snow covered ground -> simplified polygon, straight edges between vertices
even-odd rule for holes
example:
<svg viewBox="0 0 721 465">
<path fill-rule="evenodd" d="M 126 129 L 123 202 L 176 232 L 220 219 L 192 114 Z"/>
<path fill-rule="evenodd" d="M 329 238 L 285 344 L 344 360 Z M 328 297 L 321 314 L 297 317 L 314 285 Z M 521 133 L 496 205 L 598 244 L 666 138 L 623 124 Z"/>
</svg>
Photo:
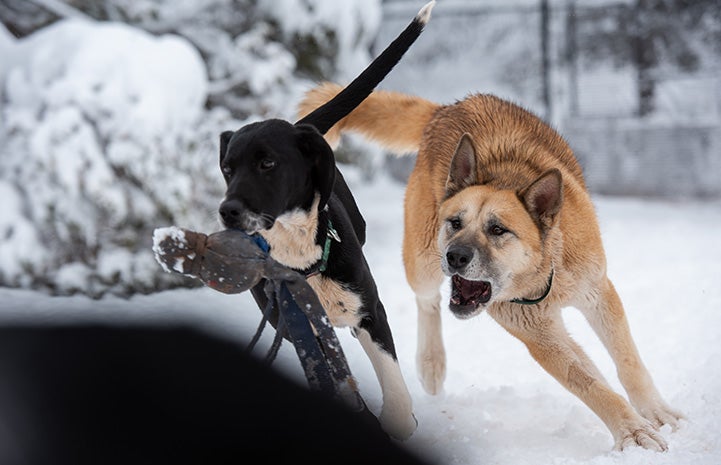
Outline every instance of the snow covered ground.
<svg viewBox="0 0 721 465">
<path fill-rule="evenodd" d="M 667 202 L 605 197 L 595 198 L 609 262 L 609 273 L 623 299 L 636 343 L 663 396 L 689 417 L 678 432 L 661 429 L 670 444 L 668 453 L 656 453 L 637 448 L 613 453 L 611 436 L 604 425 L 591 411 L 535 364 L 522 345 L 484 314 L 467 321 L 456 320 L 447 310 L 444 314 L 444 332 L 448 356 L 448 374 L 443 394 L 429 397 L 417 382 L 415 366 L 416 318 L 414 298 L 404 279 L 401 256 L 403 186 L 381 175 L 368 184 L 355 169 L 343 168 L 368 223 L 368 241 L 365 251 L 376 278 L 398 348 L 400 362 L 414 400 L 419 427 L 405 445 L 445 464 L 511 464 L 515 465 L 560 464 L 670 464 L 719 465 L 721 459 L 721 346 L 718 342 L 721 314 L 721 202 Z M 261 316 L 248 293 L 230 297 L 208 289 L 170 291 L 125 300 L 110 296 L 97 301 L 83 297 L 52 297 L 29 291 L 0 288 L 0 325 L 22 320 L 44 324 L 89 321 L 111 324 L 163 324 L 187 321 L 220 335 L 243 341 L 251 339 Z M 351 368 L 372 411 L 380 411 L 380 390 L 368 358 L 345 328 L 337 331 Z M 614 387 L 621 392 L 611 360 L 579 313 L 569 308 L 564 313 L 570 333 L 582 344 Z M 274 366 L 305 384 L 301 368 L 291 344 L 284 343 Z M 256 350 L 262 355 L 270 343 L 272 334 L 268 329 Z"/>
<path fill-rule="evenodd" d="M 417 382 L 415 366 L 416 316 L 414 298 L 404 279 L 401 256 L 403 186 L 382 175 L 369 182 L 357 169 L 343 168 L 368 223 L 368 244 L 364 247 L 392 326 L 401 365 L 413 397 L 419 428 L 405 445 L 444 464 L 596 464 L 720 465 L 721 459 L 721 346 L 718 342 L 721 313 L 721 201 L 661 201 L 595 197 L 608 256 L 609 273 L 624 301 L 636 343 L 663 396 L 689 418 L 678 432 L 662 429 L 671 449 L 663 455 L 638 448 L 613 453 L 611 434 L 595 415 L 540 368 L 517 341 L 484 314 L 463 322 L 443 313 L 449 370 L 443 394 L 429 397 Z M 173 188 L 177 218 L 205 221 L 205 233 L 217 230 L 212 209 L 186 207 L 207 201 L 207 193 L 219 179 L 216 150 L 204 149 L 230 123 L 224 115 L 201 115 L 209 83 L 195 51 L 177 41 L 159 38 L 115 24 L 61 24 L 19 44 L 0 28 L 0 75 L 5 75 L 2 122 L 9 137 L 0 147 L 0 166 L 14 160 L 27 171 L 27 178 L 10 169 L 0 183 L 0 262 L 8 275 L 34 257 L 44 261 L 56 247 L 33 239 L 33 231 L 48 233 L 45 223 L 30 224 L 22 202 L 14 202 L 14 190 L 27 187 L 29 201 L 51 200 L 67 210 L 69 218 L 98 222 L 97 230 L 115 237 L 106 216 L 87 214 L 89 207 L 77 207 L 97 200 L 101 212 L 110 204 L 133 205 L 145 225 L 168 226 L 157 211 L 132 196 L 128 202 L 106 202 L 100 195 L 124 194 L 122 183 L 93 176 L 94 185 L 82 181 L 74 163 L 80 153 L 92 160 L 85 167 L 124 162 L 137 179 L 151 179 L 140 193 Z M 0 325 L 26 320 L 40 325 L 76 322 L 102 322 L 112 325 L 189 323 L 235 341 L 250 341 L 261 316 L 249 294 L 229 296 L 208 289 L 178 290 L 130 298 L 49 297 L 43 293 L 0 287 Z M 463 48 L 465 40 L 451 17 L 451 34 L 443 34 L 441 16 L 434 21 L 436 32 L 428 31 L 383 86 L 446 102 L 475 90 L 510 92 L 513 88 L 502 60 L 489 59 L 491 50 L 481 49 L 491 66 L 479 68 L 480 60 L 464 58 L 451 66 L 423 64 L 423 41 L 438 49 L 439 36 L 448 36 L 453 50 Z M 365 45 L 347 42 L 379 27 L 380 4 L 357 0 L 353 7 L 329 0 L 315 13 L 340 25 L 341 77 L 351 77 L 366 64 Z M 247 74 L 251 88 L 261 93 L 289 79 L 293 67 L 288 52 L 262 42 L 264 35 L 257 31 L 239 43 L 227 43 L 235 64 Z M 369 360 L 346 328 L 337 332 L 364 397 L 374 413 L 380 411 L 381 393 Z M 617 390 L 621 391 L 612 362 L 579 313 L 569 308 L 564 314 L 569 329 Z M 292 346 L 285 342 L 274 365 L 305 386 L 305 379 Z M 286 1 L 277 11 L 289 34 L 312 24 Z M 132 255 L 110 255 L 127 284 Z M 714 90 L 693 85 L 694 95 L 714 109 Z M 99 237 L 93 224 L 86 233 L 91 244 L 111 248 L 116 242 Z M 288 107 L 287 91 L 269 94 L 269 108 Z M 169 82 L 148 61 L 172 71 L 180 88 L 156 85 Z M 67 185 L 56 183 L 57 169 L 43 169 L 46 158 L 70 178 Z M 114 222 L 130 229 L 127 237 L 142 236 L 127 215 Z M 523 45 L 517 40 L 506 40 L 503 47 L 491 46 L 499 55 Z M 533 106 L 534 86 L 514 96 Z M 273 332 L 267 330 L 256 351 L 261 355 L 270 344 Z M 405 24 L 405 19 L 381 34 L 381 45 Z M 596 75 L 608 103 L 609 76 Z M 99 60 L 98 50 L 107 50 L 112 45 L 114 61 Z M 67 197 L 67 192 L 82 187 L 89 190 L 88 197 Z M 452 73 L 452 79 L 428 76 L 435 70 Z M 184 131 L 201 116 L 199 132 Z M 630 94 L 628 82 L 624 92 L 611 92 L 617 99 Z M 42 197 L 31 186 L 48 184 Z M 136 278 L 148 284 L 144 267 Z M 103 150 L 98 143 L 104 140 L 114 150 Z M 168 182 L 158 182 L 159 166 Z M 293 82 L 287 85 L 294 90 L 306 81 Z M 147 249 L 148 266 L 157 269 Z M 202 193 L 186 188 L 193 181 Z M 114 276 L 117 269 L 99 267 Z M 598 110 L 597 102 L 581 101 Z M 65 242 L 77 250 L 77 240 Z M 198 224 L 178 224 L 197 229 Z"/>
</svg>

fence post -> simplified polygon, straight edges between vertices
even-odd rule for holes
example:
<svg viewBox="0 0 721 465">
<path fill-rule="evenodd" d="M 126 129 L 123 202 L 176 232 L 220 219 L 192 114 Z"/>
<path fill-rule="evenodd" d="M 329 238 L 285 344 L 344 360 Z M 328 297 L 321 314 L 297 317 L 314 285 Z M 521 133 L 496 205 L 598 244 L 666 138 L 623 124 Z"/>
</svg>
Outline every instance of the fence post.
<svg viewBox="0 0 721 465">
<path fill-rule="evenodd" d="M 542 97 L 545 109 L 545 120 L 550 122 L 552 115 L 552 108 L 550 82 L 550 54 L 549 50 L 550 34 L 550 12 L 548 0 L 540 0 L 540 28 L 541 60 L 542 88 Z"/>
<path fill-rule="evenodd" d="M 566 8 L 566 65 L 568 70 L 569 90 L 569 114 L 572 118 L 579 114 L 578 87 L 577 38 L 577 27 L 576 4 L 575 0 L 568 0 Z"/>
</svg>

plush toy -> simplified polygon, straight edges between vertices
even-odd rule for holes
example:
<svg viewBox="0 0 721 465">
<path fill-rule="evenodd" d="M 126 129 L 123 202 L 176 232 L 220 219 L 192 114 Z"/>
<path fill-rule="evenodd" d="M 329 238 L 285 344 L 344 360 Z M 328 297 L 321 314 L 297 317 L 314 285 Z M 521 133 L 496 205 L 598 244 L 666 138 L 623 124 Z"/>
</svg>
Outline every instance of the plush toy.
<svg viewBox="0 0 721 465">
<path fill-rule="evenodd" d="M 198 279 L 209 287 L 226 294 L 237 294 L 251 289 L 265 279 L 265 295 L 252 294 L 264 314 L 263 322 L 252 343 L 256 342 L 265 321 L 270 319 L 278 332 L 274 346 L 276 352 L 282 336 L 292 342 L 303 367 L 309 386 L 313 389 L 325 392 L 341 400 L 353 410 L 371 415 L 358 392 L 357 384 L 351 374 L 337 337 L 315 293 L 305 280 L 303 275 L 280 264 L 268 255 L 266 242 L 258 236 L 250 236 L 238 230 L 226 230 L 208 235 L 173 226 L 155 229 L 153 237 L 153 249 L 156 259 L 165 271 L 178 273 Z"/>
</svg>

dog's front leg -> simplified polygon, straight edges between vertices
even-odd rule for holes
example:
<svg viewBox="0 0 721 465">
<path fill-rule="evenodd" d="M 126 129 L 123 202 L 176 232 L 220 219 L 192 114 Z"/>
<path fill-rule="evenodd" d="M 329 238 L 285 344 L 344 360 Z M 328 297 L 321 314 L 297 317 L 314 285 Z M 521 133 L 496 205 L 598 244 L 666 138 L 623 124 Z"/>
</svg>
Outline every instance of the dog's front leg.
<svg viewBox="0 0 721 465">
<path fill-rule="evenodd" d="M 370 327 L 366 324 L 358 328 L 354 328 L 354 332 L 360 343 L 370 360 L 380 384 L 383 398 L 383 404 L 379 420 L 385 431 L 391 436 L 397 439 L 404 440 L 411 436 L 417 427 L 417 421 L 413 413 L 411 396 L 405 383 L 392 343 L 387 347 L 378 338 L 374 338 L 369 331 L 376 332 L 374 326 L 384 323 L 375 321 Z M 390 328 L 380 329 L 390 337 Z"/>
<path fill-rule="evenodd" d="M 441 299 L 440 289 L 445 279 L 440 263 L 441 254 L 438 248 L 437 208 L 431 195 L 430 182 L 416 169 L 411 174 L 407 183 L 404 214 L 403 260 L 407 281 L 415 295 L 418 313 L 416 365 L 419 380 L 427 393 L 435 395 L 441 392 L 446 375 L 446 355 L 442 336 Z"/>
<path fill-rule="evenodd" d="M 418 312 L 417 346 L 416 363 L 419 378 L 425 391 L 435 396 L 442 390 L 446 374 L 446 357 L 442 334 L 442 323 L 440 311 L 440 293 L 430 297 L 416 296 Z"/>
<path fill-rule="evenodd" d="M 614 447 L 619 450 L 631 445 L 638 445 L 651 450 L 663 451 L 667 449 L 666 442 L 651 422 L 639 415 L 622 396 L 613 391 L 581 348 L 569 336 L 563 324 L 560 314 L 560 309 L 533 309 L 537 312 L 513 313 L 522 311 L 517 309 L 508 309 L 507 313 L 499 312 L 488 312 L 512 334 L 524 342 L 534 359 L 567 389 L 578 397 L 602 419 L 614 437 Z"/>
<path fill-rule="evenodd" d="M 651 376 L 641 359 L 631 334 L 622 303 L 610 280 L 606 279 L 600 294 L 600 298 L 594 301 L 585 301 L 585 305 L 578 306 L 608 351 L 617 367 L 619 379 L 624 387 L 632 404 L 641 415 L 658 427 L 668 423 L 673 430 L 677 429 L 679 420 L 685 416 L 670 407 L 663 399 L 654 384 Z"/>
</svg>

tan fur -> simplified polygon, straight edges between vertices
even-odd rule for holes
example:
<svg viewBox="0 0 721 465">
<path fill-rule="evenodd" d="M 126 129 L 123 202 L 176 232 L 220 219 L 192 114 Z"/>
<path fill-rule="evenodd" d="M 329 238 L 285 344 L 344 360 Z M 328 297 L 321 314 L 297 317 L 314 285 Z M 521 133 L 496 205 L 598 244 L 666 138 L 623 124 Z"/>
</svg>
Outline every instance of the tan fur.
<svg viewBox="0 0 721 465">
<path fill-rule="evenodd" d="M 308 282 L 318 296 L 321 304 L 326 311 L 331 323 L 335 327 L 357 327 L 360 322 L 360 316 L 358 312 L 361 307 L 362 302 L 358 294 L 343 288 L 338 282 L 326 278 L 319 274 L 317 274 L 308 278 Z"/>
<path fill-rule="evenodd" d="M 606 261 L 595 212 L 579 166 L 570 148 L 559 134 L 526 110 L 491 95 L 472 95 L 452 105 L 439 105 L 420 98 L 392 92 L 374 92 L 366 101 L 328 132 L 327 141 L 336 145 L 343 131 L 354 131 L 397 153 L 418 151 L 416 164 L 407 184 L 405 199 L 403 257 L 407 280 L 416 294 L 419 316 L 417 361 L 420 379 L 427 392 L 435 394 L 441 390 L 447 368 L 441 332 L 440 287 L 446 278 L 443 260 L 449 246 L 460 241 L 474 244 L 483 257 L 469 264 L 466 279 L 492 282 L 494 294 L 488 304 L 480 304 L 474 314 L 484 309 L 511 334 L 520 339 L 543 368 L 590 407 L 608 426 L 618 450 L 630 445 L 665 451 L 668 445 L 657 429 L 667 423 L 675 429 L 682 415 L 668 406 L 659 394 L 634 345 L 621 301 L 606 274 Z M 585 316 L 613 358 L 630 401 L 614 392 L 590 359 L 565 331 L 560 309 L 575 305 Z M 475 153 L 475 185 L 456 188 L 450 165 L 464 134 L 468 135 Z M 562 183 L 557 209 L 535 218 L 534 213 L 538 199 L 535 182 L 554 170 L 560 172 Z M 299 114 L 305 114 L 334 96 L 342 87 L 327 83 L 310 91 L 299 107 Z M 541 296 L 546 288 L 551 270 L 555 273 L 549 296 L 536 305 L 522 305 L 509 301 L 514 298 Z M 498 221 L 514 233 L 497 237 L 486 232 L 491 221 Z M 463 229 L 455 233 L 447 221 L 457 216 L 464 218 Z"/>
<path fill-rule="evenodd" d="M 296 269 L 305 269 L 320 259 L 322 255 L 322 249 L 316 242 L 318 206 L 321 197 L 317 195 L 309 211 L 299 209 L 279 216 L 270 230 L 261 230 L 260 233 L 269 244 L 272 258 L 285 266 Z"/>
<path fill-rule="evenodd" d="M 380 131 L 383 132 L 384 145 L 391 150 L 400 153 L 409 153 L 417 151 L 425 123 L 437 106 L 431 102 L 397 93 L 392 92 L 376 91 L 371 99 L 367 99 L 360 104 L 355 111 L 335 125 L 326 133 L 325 138 L 331 147 L 335 148 L 339 144 L 341 132 L 351 128 L 355 132 L 372 137 Z M 300 107 L 299 117 L 305 116 L 337 94 L 343 87 L 333 83 L 324 83 L 308 92 Z M 390 105 L 398 106 L 398 111 L 403 112 L 403 107 L 412 107 L 415 113 L 422 113 L 416 121 L 400 121 L 396 114 L 383 111 Z"/>
<path fill-rule="evenodd" d="M 305 269 L 320 259 L 322 255 L 322 249 L 316 242 L 318 207 L 320 197 L 317 194 L 310 211 L 302 210 L 294 211 L 280 216 L 276 220 L 272 228 L 260 232 L 270 246 L 271 257 L 283 265 L 297 269 Z M 331 324 L 336 327 L 357 326 L 361 320 L 358 313 L 362 303 L 358 294 L 343 288 L 335 281 L 326 278 L 318 274 L 308 278 L 308 283 L 317 295 L 330 320 Z"/>
</svg>

